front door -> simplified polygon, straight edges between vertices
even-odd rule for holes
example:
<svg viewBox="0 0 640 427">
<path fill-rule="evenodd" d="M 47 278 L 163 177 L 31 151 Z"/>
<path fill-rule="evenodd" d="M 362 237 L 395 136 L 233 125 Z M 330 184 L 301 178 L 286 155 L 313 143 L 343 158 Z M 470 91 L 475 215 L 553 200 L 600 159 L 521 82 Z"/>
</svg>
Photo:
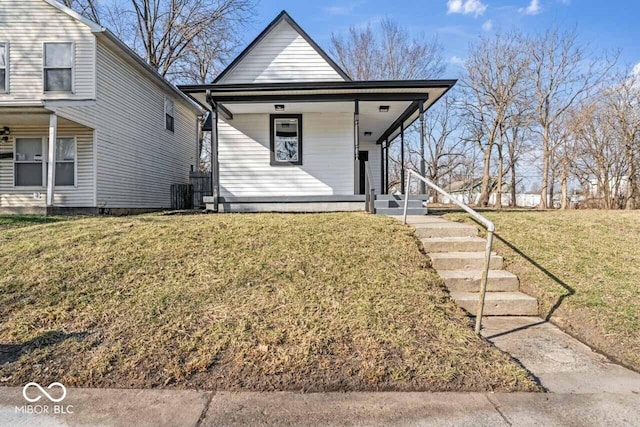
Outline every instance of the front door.
<svg viewBox="0 0 640 427">
<path fill-rule="evenodd" d="M 359 151 L 359 194 L 365 194 L 365 187 L 366 171 L 365 164 L 368 160 L 368 151 Z"/>
</svg>

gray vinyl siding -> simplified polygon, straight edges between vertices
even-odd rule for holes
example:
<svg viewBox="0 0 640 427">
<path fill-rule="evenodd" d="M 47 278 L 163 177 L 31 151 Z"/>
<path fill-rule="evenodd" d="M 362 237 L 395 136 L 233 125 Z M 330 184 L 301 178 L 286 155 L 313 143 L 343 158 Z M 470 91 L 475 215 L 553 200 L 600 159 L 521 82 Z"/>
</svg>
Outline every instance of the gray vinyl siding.
<svg viewBox="0 0 640 427">
<path fill-rule="evenodd" d="M 58 128 L 58 137 L 76 137 L 76 170 L 76 187 L 56 187 L 55 194 L 55 205 L 62 207 L 94 207 L 93 138 L 93 130 L 74 124 L 60 124 Z M 46 187 L 14 187 L 14 159 L 0 159 L 0 208 L 31 207 L 45 207 Z M 7 142 L 0 141 L 0 153 L 12 153 L 14 149 L 14 141 L 16 137 L 48 137 L 48 126 L 11 126 L 12 138 Z M 34 198 L 34 193 L 40 193 L 40 198 Z"/>
<path fill-rule="evenodd" d="M 262 40 L 218 83 L 288 82 L 295 81 L 345 81 L 328 62 L 290 25 L 286 21 L 282 21 Z"/>
<path fill-rule="evenodd" d="M 270 166 L 269 114 L 235 114 L 233 120 L 227 122 L 222 119 L 219 124 L 219 155 L 221 196 L 298 196 L 321 195 L 352 195 L 354 188 L 353 115 L 348 113 L 304 113 L 303 118 L 303 164 L 299 166 Z"/>
<path fill-rule="evenodd" d="M 0 43 L 9 42 L 9 94 L 0 94 L 0 101 L 6 101 L 32 99 L 95 99 L 95 38 L 89 27 L 41 0 L 0 0 Z M 75 47 L 74 94 L 44 94 L 43 77 L 43 46 L 44 42 L 73 42 Z"/>
<path fill-rule="evenodd" d="M 101 208 L 170 208 L 170 185 L 176 183 L 188 183 L 190 167 L 197 168 L 197 113 L 181 97 L 156 83 L 138 66 L 124 59 L 122 54 L 99 40 L 97 48 L 98 81 L 96 105 L 88 107 L 60 108 L 61 114 L 92 126 L 97 130 L 97 206 Z M 175 102 L 175 132 L 165 130 L 164 95 L 170 96 Z"/>
</svg>

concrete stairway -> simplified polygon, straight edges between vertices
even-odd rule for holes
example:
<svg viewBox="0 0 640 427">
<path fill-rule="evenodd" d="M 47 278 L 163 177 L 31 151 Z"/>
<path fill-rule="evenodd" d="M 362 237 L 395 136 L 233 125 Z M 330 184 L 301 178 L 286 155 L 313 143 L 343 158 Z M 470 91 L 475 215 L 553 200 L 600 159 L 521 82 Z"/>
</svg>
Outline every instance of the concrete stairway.
<svg viewBox="0 0 640 427">
<path fill-rule="evenodd" d="M 406 222 L 416 228 L 416 234 L 421 240 L 434 268 L 443 279 L 453 298 L 460 306 L 472 315 L 476 315 L 486 243 L 486 239 L 478 237 L 478 228 L 469 225 L 448 221 L 440 217 L 423 215 L 417 216 L 409 215 Z M 491 258 L 484 312 L 486 316 L 529 316 L 538 314 L 537 299 L 519 292 L 519 280 L 515 275 L 503 269 L 503 257 L 494 253 Z M 402 216 L 396 216 L 397 219 L 402 220 Z"/>
<path fill-rule="evenodd" d="M 385 194 L 383 195 L 376 195 L 375 206 L 376 210 L 376 214 L 387 215 L 402 215 L 404 207 L 404 196 L 398 195 Z M 424 202 L 428 200 L 428 195 L 410 195 L 408 203 L 408 215 L 424 215 L 428 212 L 425 206 L 424 208 Z"/>
</svg>

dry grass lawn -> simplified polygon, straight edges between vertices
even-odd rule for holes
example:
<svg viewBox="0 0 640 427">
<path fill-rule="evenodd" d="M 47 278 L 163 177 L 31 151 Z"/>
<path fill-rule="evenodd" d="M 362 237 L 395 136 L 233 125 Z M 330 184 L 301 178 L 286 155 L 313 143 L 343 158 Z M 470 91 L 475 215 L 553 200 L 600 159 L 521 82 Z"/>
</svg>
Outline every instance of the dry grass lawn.
<svg viewBox="0 0 640 427">
<path fill-rule="evenodd" d="M 440 280 L 427 264 L 410 229 L 389 218 L 356 214 L 281 215 L 274 214 L 165 216 L 156 214 L 124 218 L 88 218 L 0 231 L 0 377 L 3 384 L 17 386 L 33 380 L 46 384 L 58 380 L 69 386 L 104 387 L 195 387 L 214 390 L 487 390 L 506 391 L 539 390 L 526 371 L 507 356 L 473 334 L 469 319 L 449 298 Z"/>
<path fill-rule="evenodd" d="M 487 212 L 486 216 L 496 224 L 498 238 L 496 242 L 498 252 L 505 256 L 507 269 L 520 276 L 522 291 L 539 298 L 542 317 L 549 317 L 585 342 L 636 370 L 640 370 L 640 211 L 607 211 L 581 210 L 577 211 L 523 211 Z M 462 214 L 451 214 L 450 219 L 464 219 Z"/>
</svg>

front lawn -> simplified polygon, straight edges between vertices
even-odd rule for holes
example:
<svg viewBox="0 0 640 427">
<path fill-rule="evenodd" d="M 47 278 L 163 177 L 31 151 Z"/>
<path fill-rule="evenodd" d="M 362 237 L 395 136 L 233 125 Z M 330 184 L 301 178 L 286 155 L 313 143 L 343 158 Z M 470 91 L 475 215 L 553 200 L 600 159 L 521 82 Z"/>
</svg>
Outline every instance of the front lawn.
<svg viewBox="0 0 640 427">
<path fill-rule="evenodd" d="M 157 214 L 123 218 L 98 217 L 1 231 L 0 241 L 0 377 L 3 384 L 19 386 L 31 381 L 90 387 L 195 387 L 214 390 L 487 390 L 506 391 L 539 389 L 525 371 L 506 355 L 474 335 L 469 319 L 449 298 L 439 278 L 428 266 L 410 229 L 389 218 L 359 214 L 279 215 L 275 214 L 166 216 Z"/>
<path fill-rule="evenodd" d="M 603 211 L 581 210 L 577 211 L 524 211 L 487 212 L 486 216 L 495 222 L 497 230 L 497 251 L 505 256 L 507 269 L 521 277 L 521 290 L 540 299 L 542 317 L 549 317 L 573 334 L 597 349 L 640 371 L 640 211 Z M 463 214 L 451 214 L 449 219 L 463 219 Z"/>
</svg>

